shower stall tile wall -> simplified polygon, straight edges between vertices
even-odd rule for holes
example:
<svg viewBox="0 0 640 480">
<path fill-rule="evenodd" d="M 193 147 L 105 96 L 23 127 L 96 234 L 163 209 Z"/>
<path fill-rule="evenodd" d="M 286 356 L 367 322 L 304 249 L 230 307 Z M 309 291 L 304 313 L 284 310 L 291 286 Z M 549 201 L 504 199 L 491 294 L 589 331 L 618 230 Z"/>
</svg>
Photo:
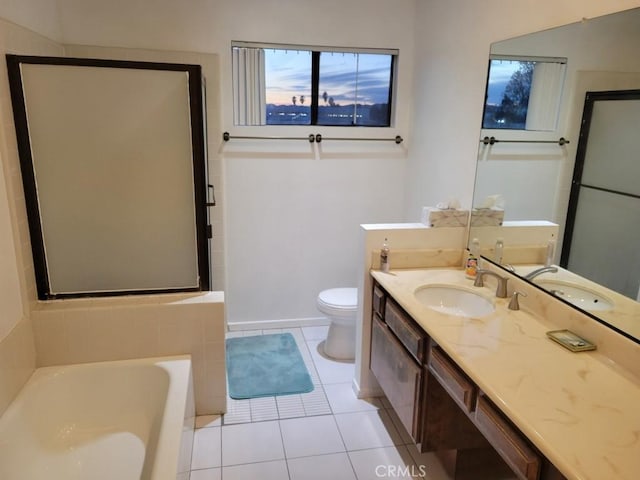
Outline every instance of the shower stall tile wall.
<svg viewBox="0 0 640 480">
<path fill-rule="evenodd" d="M 226 409 L 226 387 L 224 337 L 226 328 L 225 321 L 223 292 L 194 293 L 79 299 L 39 302 L 32 314 L 38 367 L 115 360 L 186 354 L 192 357 L 196 410 L 199 415 L 206 414 L 223 413 Z"/>
</svg>

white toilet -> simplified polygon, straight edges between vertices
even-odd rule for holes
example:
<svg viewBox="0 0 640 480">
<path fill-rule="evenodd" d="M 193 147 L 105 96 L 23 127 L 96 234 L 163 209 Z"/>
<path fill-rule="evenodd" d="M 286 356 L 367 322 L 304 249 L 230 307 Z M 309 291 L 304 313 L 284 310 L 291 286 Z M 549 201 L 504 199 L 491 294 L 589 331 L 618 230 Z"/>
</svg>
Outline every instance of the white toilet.
<svg viewBox="0 0 640 480">
<path fill-rule="evenodd" d="M 324 353 L 328 356 L 336 359 L 345 360 L 351 360 L 355 358 L 355 339 L 356 323 L 357 301 L 357 288 L 334 288 L 321 291 L 317 298 L 317 308 L 331 320 L 327 338 L 324 343 Z"/>
</svg>

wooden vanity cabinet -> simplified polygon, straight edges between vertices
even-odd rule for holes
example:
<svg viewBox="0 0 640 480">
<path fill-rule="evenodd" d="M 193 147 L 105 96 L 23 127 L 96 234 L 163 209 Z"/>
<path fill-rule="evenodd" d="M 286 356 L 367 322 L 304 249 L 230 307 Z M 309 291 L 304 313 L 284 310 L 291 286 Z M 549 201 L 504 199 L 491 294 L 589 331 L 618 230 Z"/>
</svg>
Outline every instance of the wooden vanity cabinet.
<svg viewBox="0 0 640 480">
<path fill-rule="evenodd" d="M 424 371 L 421 362 L 421 357 L 427 337 L 392 299 L 387 298 L 382 294 L 374 304 L 374 314 L 372 320 L 372 332 L 370 368 L 406 430 L 416 443 L 420 443 L 420 409 Z M 374 297 L 383 291 L 374 289 Z"/>
<path fill-rule="evenodd" d="M 421 452 L 435 451 L 449 474 L 456 480 L 471 478 L 502 478 L 506 471 L 512 471 L 521 480 L 564 480 L 563 476 L 500 411 L 465 373 L 384 290 L 381 286 L 374 282 L 370 368 L 399 418 Z"/>
</svg>

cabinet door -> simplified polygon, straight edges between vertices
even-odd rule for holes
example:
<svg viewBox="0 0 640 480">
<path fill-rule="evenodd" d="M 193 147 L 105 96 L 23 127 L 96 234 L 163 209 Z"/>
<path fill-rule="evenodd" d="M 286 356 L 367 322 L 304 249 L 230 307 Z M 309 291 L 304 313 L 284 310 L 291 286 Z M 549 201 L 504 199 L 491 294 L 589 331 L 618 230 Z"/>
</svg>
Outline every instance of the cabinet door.
<svg viewBox="0 0 640 480">
<path fill-rule="evenodd" d="M 422 379 L 423 373 L 420 367 L 406 351 L 387 326 L 374 315 L 372 326 L 372 338 L 370 367 L 388 399 L 405 428 L 415 442 L 419 442 L 419 410 Z"/>
</svg>

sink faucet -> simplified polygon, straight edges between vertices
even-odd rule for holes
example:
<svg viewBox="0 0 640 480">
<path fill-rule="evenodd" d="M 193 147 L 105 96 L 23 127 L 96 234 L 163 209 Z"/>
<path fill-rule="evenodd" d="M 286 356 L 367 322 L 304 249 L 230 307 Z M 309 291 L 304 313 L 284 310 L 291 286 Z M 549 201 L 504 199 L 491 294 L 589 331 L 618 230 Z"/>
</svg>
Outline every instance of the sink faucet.
<svg viewBox="0 0 640 480">
<path fill-rule="evenodd" d="M 547 266 L 536 269 L 523 277 L 527 280 L 532 280 L 536 277 L 544 273 L 555 273 L 558 271 L 557 267 L 553 266 Z"/>
<path fill-rule="evenodd" d="M 501 298 L 507 298 L 507 285 L 508 277 L 502 277 L 495 273 L 489 270 L 481 269 L 477 269 L 476 276 L 474 286 L 479 287 L 484 287 L 483 276 L 486 275 L 494 276 L 498 281 L 496 292 L 496 297 Z"/>
</svg>

